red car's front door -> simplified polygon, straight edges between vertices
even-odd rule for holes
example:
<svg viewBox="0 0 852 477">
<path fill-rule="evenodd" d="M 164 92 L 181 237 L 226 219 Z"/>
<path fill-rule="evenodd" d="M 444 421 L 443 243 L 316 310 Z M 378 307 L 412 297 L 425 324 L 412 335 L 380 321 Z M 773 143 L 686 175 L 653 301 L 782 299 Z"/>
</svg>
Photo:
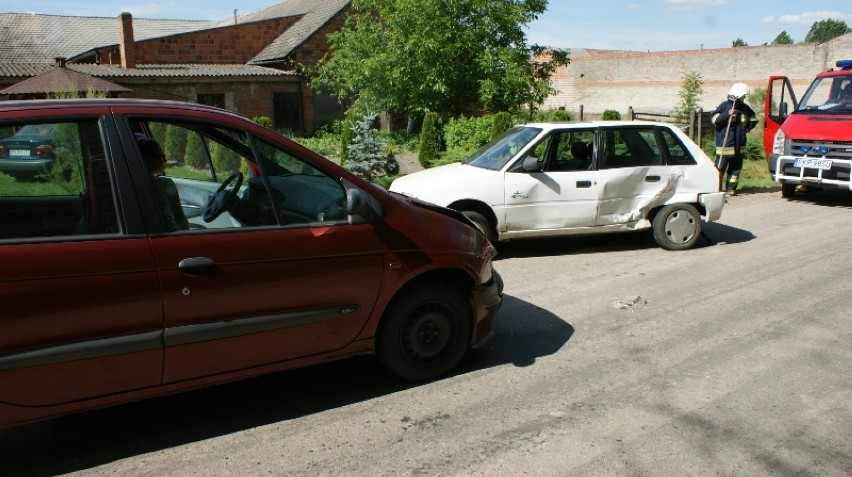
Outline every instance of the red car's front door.
<svg viewBox="0 0 852 477">
<path fill-rule="evenodd" d="M 136 128 L 157 139 L 157 131 L 178 130 L 197 144 L 182 156 L 182 166 L 168 156 L 167 175 L 175 184 L 185 218 L 177 229 L 167 227 L 150 237 L 162 289 L 164 321 L 164 357 L 163 380 L 165 384 L 257 367 L 343 348 L 354 340 L 372 314 L 382 281 L 382 247 L 373 224 L 350 220 L 345 211 L 346 191 L 342 180 L 282 145 L 257 138 L 236 126 L 186 118 L 161 118 L 141 118 Z M 152 199 L 142 213 L 155 228 L 162 211 Z M 128 156 L 144 163 L 142 148 L 135 152 L 128 148 Z"/>
<path fill-rule="evenodd" d="M 353 340 L 372 311 L 380 284 L 382 270 L 380 246 L 371 225 L 335 225 L 264 231 L 248 230 L 153 239 L 158 269 L 162 280 L 166 328 L 164 382 L 170 382 L 264 365 L 342 348 Z"/>
</svg>

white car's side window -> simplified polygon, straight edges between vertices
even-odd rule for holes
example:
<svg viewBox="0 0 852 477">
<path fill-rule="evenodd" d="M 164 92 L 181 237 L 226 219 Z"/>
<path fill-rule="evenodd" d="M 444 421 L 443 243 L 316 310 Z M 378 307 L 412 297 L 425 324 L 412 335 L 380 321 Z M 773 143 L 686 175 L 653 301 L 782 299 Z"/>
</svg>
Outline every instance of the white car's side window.
<svg viewBox="0 0 852 477">
<path fill-rule="evenodd" d="M 659 165 L 663 164 L 662 154 L 652 127 L 638 128 L 608 128 L 603 131 L 602 140 L 603 158 L 601 168 L 606 169 L 629 167 Z"/>
<path fill-rule="evenodd" d="M 552 136 L 553 138 L 551 148 L 549 153 L 550 157 L 548 166 L 548 170 L 553 171 L 579 171 L 588 170 L 592 167 L 593 161 L 593 148 L 594 130 L 584 130 L 557 131 Z"/>
</svg>

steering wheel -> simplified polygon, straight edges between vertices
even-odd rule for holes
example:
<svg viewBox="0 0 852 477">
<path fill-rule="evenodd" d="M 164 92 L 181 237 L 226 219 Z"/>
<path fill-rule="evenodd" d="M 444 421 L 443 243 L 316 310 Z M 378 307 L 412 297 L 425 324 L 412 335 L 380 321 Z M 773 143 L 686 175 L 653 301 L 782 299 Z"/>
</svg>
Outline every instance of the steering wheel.
<svg viewBox="0 0 852 477">
<path fill-rule="evenodd" d="M 235 172 L 225 179 L 213 195 L 209 199 L 203 215 L 203 220 L 208 223 L 214 220 L 226 210 L 233 205 L 243 181 L 243 174 L 240 172 Z M 234 183 L 232 188 L 228 188 Z"/>
</svg>

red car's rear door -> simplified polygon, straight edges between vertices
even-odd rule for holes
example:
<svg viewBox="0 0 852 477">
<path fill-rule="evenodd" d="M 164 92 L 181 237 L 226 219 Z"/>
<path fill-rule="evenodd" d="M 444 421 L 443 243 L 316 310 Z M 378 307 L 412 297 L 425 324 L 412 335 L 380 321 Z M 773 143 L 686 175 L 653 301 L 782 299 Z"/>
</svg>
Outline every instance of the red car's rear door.
<svg viewBox="0 0 852 477">
<path fill-rule="evenodd" d="M 117 141 L 110 119 L 97 107 L 66 111 L 44 109 L 16 113 L 19 122 L 48 121 L 57 125 L 52 138 L 54 164 L 47 174 L 36 177 L 16 177 L 5 182 L 0 191 L 0 285 L 0 402 L 13 406 L 32 407 L 64 403 L 158 385 L 161 381 L 163 316 L 159 282 L 151 248 L 132 213 L 135 198 L 121 185 L 126 175 L 121 156 L 113 156 L 109 145 Z M 131 214 L 121 213 L 116 204 L 126 204 Z M 13 120 L 0 117 L 0 127 Z M 1 420 L 16 418 L 0 415 Z"/>
</svg>

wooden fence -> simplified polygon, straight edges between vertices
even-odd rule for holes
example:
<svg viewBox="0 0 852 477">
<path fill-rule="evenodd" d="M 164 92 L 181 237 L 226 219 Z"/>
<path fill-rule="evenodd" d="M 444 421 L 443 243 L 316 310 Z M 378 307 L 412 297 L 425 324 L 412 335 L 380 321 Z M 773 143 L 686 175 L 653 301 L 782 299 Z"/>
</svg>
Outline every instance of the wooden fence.
<svg viewBox="0 0 852 477">
<path fill-rule="evenodd" d="M 700 108 L 691 112 L 687 126 L 681 125 L 681 127 L 690 138 L 700 146 L 705 139 L 713 139 L 713 126 L 711 120 L 712 112 L 705 112 Z M 628 110 L 628 120 L 643 120 L 661 122 L 673 124 L 677 122 L 675 118 L 675 112 L 671 110 L 658 109 L 654 110 L 650 109 L 635 109 L 631 106 Z M 579 121 L 585 120 L 584 109 L 583 105 L 579 106 Z"/>
<path fill-rule="evenodd" d="M 682 127 L 685 133 L 695 142 L 700 146 L 705 138 L 713 138 L 713 125 L 711 121 L 712 112 L 705 112 L 700 108 L 692 111 L 689 116 L 688 124 Z M 652 110 L 636 110 L 630 106 L 628 114 L 630 120 L 645 120 L 670 123 L 675 123 L 674 111 Z"/>
</svg>

